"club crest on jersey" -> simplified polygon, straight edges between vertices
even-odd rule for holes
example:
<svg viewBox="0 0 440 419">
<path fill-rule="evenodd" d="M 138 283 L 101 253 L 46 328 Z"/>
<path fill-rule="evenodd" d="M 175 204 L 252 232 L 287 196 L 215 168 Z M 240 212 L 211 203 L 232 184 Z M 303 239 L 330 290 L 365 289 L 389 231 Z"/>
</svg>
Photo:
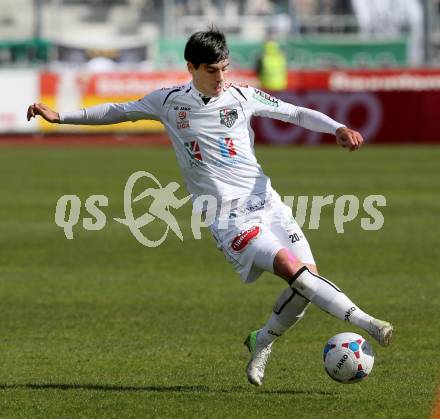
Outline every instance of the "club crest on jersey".
<svg viewBox="0 0 440 419">
<path fill-rule="evenodd" d="M 184 110 L 179 110 L 181 111 L 177 111 L 177 122 L 176 120 L 177 128 L 179 129 L 190 128 L 189 117 L 188 111 Z"/>
<path fill-rule="evenodd" d="M 233 239 L 231 243 L 231 247 L 234 251 L 239 252 L 245 249 L 247 245 L 259 235 L 260 231 L 260 227 L 258 226 L 252 226 L 252 227 L 244 231 L 243 231 Z"/>
<path fill-rule="evenodd" d="M 222 109 L 219 111 L 220 119 L 220 123 L 224 125 L 229 128 L 233 126 L 235 122 L 238 118 L 238 113 L 236 109 Z"/>
</svg>

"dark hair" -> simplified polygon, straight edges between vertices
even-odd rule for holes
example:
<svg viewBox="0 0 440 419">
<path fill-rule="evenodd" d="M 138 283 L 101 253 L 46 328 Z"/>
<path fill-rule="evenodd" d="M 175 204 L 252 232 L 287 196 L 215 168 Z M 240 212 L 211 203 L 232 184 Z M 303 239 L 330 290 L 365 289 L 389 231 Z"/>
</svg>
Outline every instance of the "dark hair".
<svg viewBox="0 0 440 419">
<path fill-rule="evenodd" d="M 213 26 L 207 31 L 203 31 L 197 32 L 191 35 L 186 44 L 184 52 L 184 57 L 186 61 L 191 62 L 197 69 L 201 63 L 209 64 L 214 64 L 219 62 L 228 58 L 229 54 L 229 50 L 227 46 L 225 35 L 223 33 Z"/>
</svg>

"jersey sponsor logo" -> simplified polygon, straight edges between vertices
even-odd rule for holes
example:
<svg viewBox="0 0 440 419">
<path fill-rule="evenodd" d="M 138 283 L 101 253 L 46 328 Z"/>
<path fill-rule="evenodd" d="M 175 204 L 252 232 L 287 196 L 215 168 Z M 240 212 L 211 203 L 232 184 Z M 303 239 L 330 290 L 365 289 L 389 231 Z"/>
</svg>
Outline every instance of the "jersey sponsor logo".
<svg viewBox="0 0 440 419">
<path fill-rule="evenodd" d="M 223 138 L 219 140 L 220 151 L 222 156 L 227 158 L 231 157 L 235 157 L 237 154 L 235 148 L 234 143 L 232 138 Z"/>
<path fill-rule="evenodd" d="M 234 210 L 234 211 L 229 214 L 229 219 L 231 219 L 235 218 L 239 216 L 247 215 L 254 212 L 264 209 L 264 208 L 266 204 L 266 200 L 265 199 L 254 202 L 250 200 L 243 206 Z"/>
<path fill-rule="evenodd" d="M 238 155 L 234 144 L 234 140 L 229 137 L 225 137 L 227 138 L 222 138 L 218 139 L 218 144 L 220 152 L 221 158 L 215 158 L 213 163 L 218 167 L 222 167 L 240 164 L 246 160 Z"/>
<path fill-rule="evenodd" d="M 190 161 L 191 167 L 199 166 L 203 164 L 204 163 L 198 142 L 196 140 L 184 143 L 184 146 Z"/>
<path fill-rule="evenodd" d="M 191 107 L 189 106 L 174 106 L 174 110 L 176 111 L 180 110 L 183 111 L 181 110 L 186 111 L 190 111 L 191 109 Z"/>
<path fill-rule="evenodd" d="M 234 251 L 239 252 L 245 249 L 251 241 L 258 237 L 258 236 L 260 232 L 260 227 L 258 226 L 252 226 L 252 227 L 242 232 L 233 239 L 231 243 L 231 247 Z"/>
<path fill-rule="evenodd" d="M 185 110 L 181 110 L 177 112 L 177 119 L 176 124 L 178 129 L 190 128 L 189 117 L 188 112 Z"/>
<path fill-rule="evenodd" d="M 272 96 L 258 89 L 254 88 L 254 92 L 252 96 L 254 98 L 262 103 L 270 106 L 277 107 L 279 106 L 279 100 Z"/>
<path fill-rule="evenodd" d="M 219 111 L 220 119 L 220 123 L 224 125 L 229 128 L 233 126 L 235 122 L 238 118 L 238 113 L 236 109 L 232 109 L 226 108 L 228 109 L 222 109 Z"/>
</svg>

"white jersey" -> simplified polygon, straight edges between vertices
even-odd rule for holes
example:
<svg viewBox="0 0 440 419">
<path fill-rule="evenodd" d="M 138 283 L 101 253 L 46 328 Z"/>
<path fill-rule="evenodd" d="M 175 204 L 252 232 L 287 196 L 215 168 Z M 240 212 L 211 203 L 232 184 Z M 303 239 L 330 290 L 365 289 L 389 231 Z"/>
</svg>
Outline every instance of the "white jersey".
<svg viewBox="0 0 440 419">
<path fill-rule="evenodd" d="M 265 175 L 254 154 L 254 133 L 250 125 L 252 115 L 270 117 L 302 126 L 319 132 L 334 133 L 339 127 L 343 126 L 322 113 L 283 102 L 256 88 L 232 84 L 227 84 L 220 96 L 207 99 L 191 84 L 157 90 L 137 101 L 115 104 L 108 104 L 76 112 L 60 114 L 61 123 L 88 124 L 101 124 L 148 119 L 158 120 L 163 123 L 171 139 L 188 191 L 193 195 L 193 199 L 201 195 L 210 195 L 223 202 L 254 195 L 261 196 L 271 192 L 270 179 Z"/>
</svg>

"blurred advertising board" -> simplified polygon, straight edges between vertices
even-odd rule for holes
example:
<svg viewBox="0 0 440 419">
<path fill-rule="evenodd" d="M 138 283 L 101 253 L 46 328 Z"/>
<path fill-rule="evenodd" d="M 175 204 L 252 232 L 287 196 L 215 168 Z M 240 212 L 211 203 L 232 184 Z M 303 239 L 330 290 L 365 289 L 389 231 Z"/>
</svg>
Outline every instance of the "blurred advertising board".
<svg viewBox="0 0 440 419">
<path fill-rule="evenodd" d="M 294 104 L 315 109 L 327 114 L 339 121 L 359 130 L 368 142 L 383 143 L 440 143 L 440 126 L 437 122 L 440 105 L 440 69 L 426 69 L 402 70 L 377 70 L 291 71 L 289 75 L 289 86 L 286 91 L 274 93 L 278 98 Z M 139 99 L 157 88 L 180 85 L 190 80 L 187 71 L 137 72 L 115 72 L 97 73 L 76 71 L 48 72 L 5 70 L 0 72 L 0 133 L 162 133 L 164 129 L 161 123 L 154 121 L 142 121 L 102 126 L 75 126 L 50 124 L 39 118 L 27 123 L 25 115 L 28 104 L 40 101 L 59 111 L 70 111 L 107 102 L 121 102 Z M 333 142 L 332 136 L 313 132 L 268 118 L 255 118 L 253 124 L 256 134 L 256 142 L 278 145 L 291 144 L 317 144 Z M 251 70 L 231 71 L 228 79 L 258 87 L 258 81 Z"/>
<path fill-rule="evenodd" d="M 394 39 L 385 39 L 365 40 L 357 38 L 330 38 L 296 37 L 290 40 L 278 42 L 286 55 L 290 67 L 306 69 L 327 68 L 359 68 L 402 67 L 408 65 L 408 40 L 404 37 L 398 37 Z M 228 42 L 232 64 L 240 68 L 255 69 L 257 58 L 261 55 L 263 46 L 262 42 L 256 41 L 246 41 L 231 38 Z M 160 39 L 157 45 L 155 57 L 155 62 L 158 68 L 184 68 L 185 64 L 182 52 L 187 39 Z"/>
<path fill-rule="evenodd" d="M 436 142 L 440 140 L 440 126 L 434 122 L 438 119 L 434 114 L 440 107 L 440 70 L 378 70 L 374 71 L 358 70 L 335 71 L 291 71 L 289 77 L 289 89 L 275 95 L 288 102 L 318 110 L 360 131 L 368 142 Z M 183 71 L 140 73 L 83 73 L 79 72 L 41 73 L 41 100 L 56 109 L 65 111 L 88 107 L 105 102 L 119 102 L 135 100 L 160 87 L 184 84 L 189 80 L 188 72 Z M 332 136 L 316 133 L 268 118 L 256 118 L 253 123 L 257 142 L 280 145 L 287 144 L 319 144 L 333 141 Z M 142 121 L 103 126 L 83 126 L 51 125 L 39 119 L 42 132 L 125 132 L 134 133 L 163 132 L 163 125 L 156 121 Z M 229 78 L 238 82 L 259 85 L 252 71 L 232 71 Z"/>
<path fill-rule="evenodd" d="M 384 91 L 334 92 L 326 90 L 296 91 L 288 91 L 275 95 L 283 100 L 320 111 L 349 126 L 361 132 L 367 142 L 382 143 L 435 143 L 440 144 L 440 127 L 437 114 L 440 107 L 440 89 L 428 91 Z M 269 118 L 255 118 L 252 125 L 255 131 L 257 142 L 276 145 L 304 144 L 309 145 L 316 145 L 326 143 L 334 143 L 334 136 L 314 132 Z"/>
<path fill-rule="evenodd" d="M 27 39 L 16 39 L 10 40 L 4 39 L 0 39 L 0 64 L 4 66 L 12 64 L 40 64 L 49 62 L 54 57 L 54 46 L 50 41 L 39 38 L 31 38 Z"/>
<path fill-rule="evenodd" d="M 378 143 L 433 143 L 440 144 L 440 126 L 437 122 L 437 111 L 440 107 L 440 69 L 390 69 L 386 70 L 376 70 L 294 71 L 290 72 L 288 91 L 273 94 L 285 101 L 320 111 L 361 132 L 366 141 Z M 282 145 L 291 144 L 306 144 L 310 145 L 335 142 L 333 136 L 313 132 L 268 118 L 256 118 L 253 122 L 257 142 Z"/>
<path fill-rule="evenodd" d="M 436 122 L 436 109 L 440 109 L 440 69 L 384 69 L 378 70 L 293 71 L 289 72 L 289 86 L 287 91 L 275 95 L 281 99 L 294 104 L 315 109 L 327 114 L 335 119 L 360 131 L 367 141 L 385 143 L 440 143 L 440 127 Z M 334 142 L 333 136 L 315 133 L 277 121 L 258 118 L 253 123 L 257 141 L 272 144 L 316 144 Z"/>
<path fill-rule="evenodd" d="M 298 90 L 305 89 L 339 91 L 427 91 L 440 89 L 440 69 L 382 69 L 378 70 L 344 70 L 322 71 L 289 71 L 288 82 L 289 90 Z"/>
<path fill-rule="evenodd" d="M 36 121 L 27 122 L 26 117 L 26 113 L 27 107 L 38 99 L 39 95 L 39 76 L 37 72 L 30 70 L 15 70 L 0 70 L 0 132 L 34 132 L 38 130 L 38 125 Z"/>
</svg>

